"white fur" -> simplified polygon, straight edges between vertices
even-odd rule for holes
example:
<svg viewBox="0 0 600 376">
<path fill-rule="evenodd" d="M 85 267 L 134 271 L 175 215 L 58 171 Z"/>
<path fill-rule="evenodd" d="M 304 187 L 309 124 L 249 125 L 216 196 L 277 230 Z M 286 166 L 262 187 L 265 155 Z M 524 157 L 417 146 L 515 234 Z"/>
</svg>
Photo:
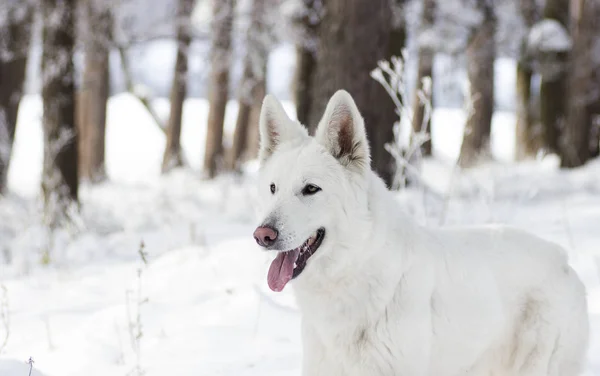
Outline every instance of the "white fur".
<svg viewBox="0 0 600 376">
<path fill-rule="evenodd" d="M 331 100 L 314 139 L 300 125 L 288 119 L 275 98 L 265 98 L 260 126 L 262 163 L 259 181 L 261 224 L 268 222 L 280 231 L 276 250 L 287 250 L 297 247 L 319 227 L 327 229 L 323 244 L 309 260 L 303 273 L 291 282 L 302 314 L 303 376 L 447 376 L 470 375 L 503 376 L 575 376 L 581 372 L 588 341 L 588 323 L 585 290 L 560 247 L 519 230 L 498 226 L 460 229 L 433 229 L 420 227 L 404 215 L 391 194 L 369 166 L 360 164 L 360 157 L 370 158 L 363 122 L 350 95 L 339 91 Z M 351 126 L 353 141 L 363 142 L 354 152 L 367 154 L 342 161 L 336 158 L 336 132 Z M 302 196 L 301 189 L 307 183 L 318 185 L 323 190 L 312 196 Z M 335 107 L 352 115 L 341 122 L 333 115 Z M 272 182 L 277 188 L 275 195 L 270 192 Z"/>
</svg>

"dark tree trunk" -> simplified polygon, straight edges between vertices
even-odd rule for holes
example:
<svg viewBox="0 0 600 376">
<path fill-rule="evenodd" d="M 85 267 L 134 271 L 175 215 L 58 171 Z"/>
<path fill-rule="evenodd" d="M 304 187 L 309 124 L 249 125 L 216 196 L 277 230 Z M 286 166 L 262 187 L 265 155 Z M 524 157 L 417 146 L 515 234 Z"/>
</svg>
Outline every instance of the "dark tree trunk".
<svg viewBox="0 0 600 376">
<path fill-rule="evenodd" d="M 558 153 L 560 148 L 559 141 L 561 130 L 564 126 L 566 115 L 566 98 L 565 94 L 568 86 L 568 74 L 565 60 L 564 69 L 551 75 L 546 74 L 542 76 L 542 80 L 540 90 L 540 118 L 545 136 L 545 145 L 549 152 Z M 558 20 L 567 30 L 569 21 L 569 0 L 547 0 L 543 14 L 544 18 Z M 558 60 L 562 57 L 557 56 Z"/>
<path fill-rule="evenodd" d="M 105 165 L 105 141 L 107 109 L 107 103 L 109 96 L 109 61 L 110 45 L 112 38 L 112 17 L 110 8 L 92 0 L 87 0 L 86 6 L 86 17 L 89 26 L 86 37 L 85 65 L 83 77 L 82 93 L 79 97 L 81 108 L 77 109 L 80 114 L 82 122 L 79 126 L 79 155 L 80 177 L 91 182 L 100 182 L 106 178 Z"/>
<path fill-rule="evenodd" d="M 314 0 L 303 0 L 304 12 L 303 16 L 299 20 L 301 32 L 300 39 L 296 47 L 297 62 L 294 83 L 294 90 L 297 118 L 301 124 L 308 126 L 308 117 L 310 113 L 310 97 L 316 64 L 316 55 L 317 32 L 320 21 L 320 15 L 317 7 L 321 2 Z"/>
<path fill-rule="evenodd" d="M 306 48 L 300 46 L 296 48 L 297 60 L 295 83 L 295 97 L 297 117 L 298 121 L 303 125 L 308 126 L 308 115 L 310 112 L 310 94 L 316 63 L 314 52 Z"/>
<path fill-rule="evenodd" d="M 216 175 L 223 160 L 223 130 L 226 106 L 228 98 L 229 72 L 231 61 L 231 40 L 233 17 L 235 5 L 235 0 L 221 0 L 213 2 L 212 40 L 211 55 L 211 74 L 209 86 L 209 110 L 207 128 L 204 167 L 207 177 L 212 178 Z"/>
<path fill-rule="evenodd" d="M 496 17 L 494 13 L 493 2 L 489 1 L 482 1 L 477 4 L 483 15 L 483 21 L 477 28 L 473 30 L 467 48 L 467 72 L 470 85 L 469 100 L 472 105 L 472 111 L 467 120 L 459 160 L 459 164 L 465 168 L 474 165 L 479 158 L 490 158 L 490 142 L 491 124 L 494 108 L 494 72 Z"/>
<path fill-rule="evenodd" d="M 191 43 L 190 26 L 190 17 L 194 4 L 194 0 L 179 0 L 177 34 L 178 46 L 173 80 L 170 98 L 170 114 L 167 126 L 167 137 L 165 150 L 163 158 L 162 169 L 163 173 L 167 172 L 176 167 L 182 166 L 183 162 L 180 139 L 181 134 L 183 107 L 187 89 L 188 55 L 188 51 Z"/>
<path fill-rule="evenodd" d="M 590 155 L 592 159 L 600 156 L 600 59 L 596 54 L 596 58 L 592 60 L 595 64 L 592 68 L 592 78 L 590 81 L 591 86 L 590 91 L 589 111 L 590 113 Z M 596 47 L 594 51 L 598 52 L 598 41 L 600 41 L 600 22 L 593 22 L 592 37 L 596 42 Z M 600 6 L 596 3 L 592 12 L 595 13 L 595 19 L 600 21 Z"/>
<path fill-rule="evenodd" d="M 23 86 L 25 79 L 26 68 L 31 36 L 31 29 L 33 14 L 33 8 L 21 4 L 5 5 L 5 15 L 6 23 L 0 31 L 0 195 L 6 188 L 8 171 L 16 129 L 16 125 L 19 106 L 23 93 Z"/>
<path fill-rule="evenodd" d="M 520 3 L 521 14 L 525 25 L 525 31 L 523 39 L 521 43 L 519 60 L 517 64 L 516 81 L 516 95 L 517 93 L 516 114 L 517 119 L 516 126 L 516 157 L 520 160 L 530 157 L 535 156 L 537 152 L 543 145 L 543 133 L 535 127 L 531 106 L 531 82 L 533 74 L 531 59 L 527 56 L 526 45 L 527 36 L 530 29 L 538 18 L 537 5 L 535 0 L 522 0 Z"/>
<path fill-rule="evenodd" d="M 246 55 L 244 61 L 244 68 L 238 100 L 239 108 L 231 153 L 228 162 L 228 170 L 239 169 L 241 162 L 248 157 L 255 157 L 255 152 L 248 149 L 250 136 L 258 138 L 258 127 L 250 127 L 251 122 L 258 121 L 253 115 L 259 113 L 265 93 L 267 62 L 270 44 L 268 36 L 268 26 L 265 21 L 267 0 L 254 0 L 252 6 L 251 19 L 246 46 Z"/>
<path fill-rule="evenodd" d="M 75 0 L 45 0 L 42 2 L 43 32 L 42 73 L 43 80 L 42 87 L 43 109 L 44 157 L 42 183 L 42 190 L 44 198 L 46 218 L 50 226 L 54 227 L 67 217 L 69 207 L 78 200 L 78 146 L 74 115 L 75 111 L 74 105 L 75 99 L 73 54 L 74 50 L 74 22 Z"/>
<path fill-rule="evenodd" d="M 421 151 L 423 156 L 430 156 L 432 152 L 431 133 L 431 115 L 425 120 L 426 105 L 421 99 L 426 99 L 431 103 L 431 97 L 421 98 L 426 91 L 422 81 L 428 76 L 433 86 L 433 62 L 435 54 L 431 40 L 419 43 L 418 58 L 418 67 L 417 80 L 413 97 L 413 116 L 412 123 L 413 135 L 424 131 L 431 137 L 421 145 Z M 423 0 L 423 6 L 421 22 L 421 31 L 429 31 L 434 27 L 436 3 L 436 0 Z"/>
<path fill-rule="evenodd" d="M 566 72 L 562 72 L 556 78 L 548 79 L 542 77 L 540 89 L 540 119 L 545 135 L 545 145 L 548 151 L 555 153 L 559 151 L 559 139 L 561 136 L 561 129 L 564 128 L 566 119 L 566 100 L 565 96 L 568 86 L 567 76 Z"/>
<path fill-rule="evenodd" d="M 405 14 L 405 6 L 408 0 L 391 0 L 391 16 L 392 14 L 391 28 L 389 46 L 389 57 L 398 56 L 396 57 L 401 57 L 404 49 L 406 47 L 407 33 Z"/>
<path fill-rule="evenodd" d="M 590 106 L 591 121 L 590 142 L 590 154 L 592 159 L 600 156 L 600 62 L 598 62 L 593 75 L 592 83 L 594 86 L 593 92 L 595 93 Z M 596 25 L 596 40 L 600 40 L 600 25 Z"/>
<path fill-rule="evenodd" d="M 392 100 L 378 82 L 370 77 L 370 72 L 377 67 L 377 62 L 389 57 L 392 26 L 392 20 L 389 0 L 374 0 L 369 2 L 358 0 L 332 0 L 324 3 L 323 19 L 318 30 L 318 44 L 314 80 L 316 84 L 311 87 L 308 124 L 313 132 L 322 116 L 329 98 L 339 89 L 345 89 L 352 95 L 364 119 L 369 140 L 373 167 L 389 186 L 395 174 L 395 164 L 391 154 L 384 149 L 384 144 L 394 141 L 393 125 L 397 118 Z"/>
<path fill-rule="evenodd" d="M 561 166 L 569 168 L 581 166 L 592 157 L 597 147 L 597 140 L 591 142 L 593 132 L 594 112 L 600 93 L 597 92 L 598 84 L 594 79 L 598 69 L 594 57 L 596 40 L 594 36 L 600 14 L 600 4 L 592 0 L 573 0 L 571 6 L 572 15 L 571 26 L 571 33 L 573 41 L 573 46 L 569 62 L 570 67 L 569 72 L 567 104 L 567 119 L 560 145 Z"/>
</svg>

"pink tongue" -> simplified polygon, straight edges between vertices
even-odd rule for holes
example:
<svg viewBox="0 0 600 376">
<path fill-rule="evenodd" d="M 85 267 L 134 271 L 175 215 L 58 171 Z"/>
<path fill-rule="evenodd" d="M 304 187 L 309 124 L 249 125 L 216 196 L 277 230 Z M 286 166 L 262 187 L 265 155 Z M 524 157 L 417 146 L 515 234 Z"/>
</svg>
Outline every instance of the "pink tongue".
<svg viewBox="0 0 600 376">
<path fill-rule="evenodd" d="M 276 292 L 282 291 L 286 284 L 292 279 L 294 266 L 299 254 L 299 249 L 287 252 L 279 252 L 271 264 L 269 269 L 267 278 L 269 287 Z"/>
</svg>

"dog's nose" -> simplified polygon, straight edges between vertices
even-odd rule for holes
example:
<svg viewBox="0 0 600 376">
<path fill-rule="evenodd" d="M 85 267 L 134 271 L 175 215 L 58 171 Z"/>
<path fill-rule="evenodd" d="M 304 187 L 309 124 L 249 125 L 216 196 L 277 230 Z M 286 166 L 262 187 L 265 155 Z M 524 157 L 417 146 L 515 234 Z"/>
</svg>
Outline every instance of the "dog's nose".
<svg viewBox="0 0 600 376">
<path fill-rule="evenodd" d="M 275 241 L 277 239 L 278 233 L 275 229 L 268 227 L 258 227 L 254 233 L 254 237 L 256 241 L 260 246 L 264 247 L 268 247 L 272 245 Z"/>
</svg>

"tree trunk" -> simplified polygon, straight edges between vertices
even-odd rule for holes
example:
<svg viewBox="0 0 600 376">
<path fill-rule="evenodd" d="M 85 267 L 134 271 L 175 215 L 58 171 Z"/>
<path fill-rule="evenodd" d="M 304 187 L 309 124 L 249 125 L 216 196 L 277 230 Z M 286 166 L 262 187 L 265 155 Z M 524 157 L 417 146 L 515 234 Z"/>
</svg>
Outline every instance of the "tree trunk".
<svg viewBox="0 0 600 376">
<path fill-rule="evenodd" d="M 521 42 L 519 59 L 517 63 L 516 82 L 516 95 L 517 93 L 516 114 L 517 119 L 516 126 L 516 157 L 520 160 L 530 157 L 535 156 L 544 143 L 540 139 L 543 135 L 535 126 L 531 108 L 531 81 L 533 73 L 531 59 L 527 56 L 526 45 L 527 37 L 531 28 L 538 18 L 537 11 L 537 5 L 535 0 L 522 0 L 520 4 L 521 13 L 525 26 L 525 30 L 523 38 Z"/>
<path fill-rule="evenodd" d="M 260 112 L 260 108 L 265 94 L 264 90 L 266 79 L 267 62 L 270 45 L 268 34 L 268 26 L 265 21 L 267 9 L 265 0 L 254 0 L 252 5 L 251 22 L 249 27 L 243 75 L 238 99 L 239 109 L 232 149 L 228 162 L 228 170 L 239 169 L 241 163 L 246 157 L 255 156 L 248 148 L 250 136 L 258 138 L 258 128 L 253 126 L 250 130 L 250 122 L 255 120 L 252 115 Z"/>
<path fill-rule="evenodd" d="M 82 122 L 78 128 L 80 132 L 79 140 L 80 176 L 92 182 L 100 182 L 106 178 L 105 165 L 105 141 L 107 109 L 107 103 L 109 96 L 109 61 L 110 45 L 112 38 L 112 17 L 110 8 L 93 0 L 87 0 L 86 6 L 86 18 L 90 27 L 87 31 L 86 40 L 85 65 L 83 76 L 82 94 L 79 96 L 82 101 L 80 110 Z"/>
<path fill-rule="evenodd" d="M 405 6 L 408 0 L 391 0 L 391 14 L 392 16 L 389 49 L 388 53 L 390 57 L 396 56 L 401 57 L 406 46 L 407 36 L 406 18 Z"/>
<path fill-rule="evenodd" d="M 297 118 L 300 123 L 308 127 L 308 117 L 310 113 L 310 97 L 316 64 L 316 46 L 317 32 L 320 21 L 320 16 L 318 8 L 321 2 L 314 0 L 303 0 L 304 11 L 303 15 L 299 20 L 301 32 L 300 39 L 296 47 L 297 62 L 294 83 L 294 90 Z"/>
<path fill-rule="evenodd" d="M 251 73 L 247 73 L 248 66 L 245 66 L 244 73 L 243 82 L 250 82 L 250 80 L 255 80 L 252 84 L 250 98 L 244 99 L 240 94 L 238 114 L 231 153 L 228 165 L 228 169 L 233 170 L 237 170 L 243 161 L 257 156 L 258 150 L 258 125 L 260 111 L 262 100 L 266 94 L 266 86 L 265 75 L 261 78 L 250 78 Z M 261 69 L 266 76 L 266 65 Z"/>
<path fill-rule="evenodd" d="M 567 120 L 560 144 L 561 167 L 571 168 L 581 166 L 591 158 L 598 145 L 594 147 L 590 141 L 593 131 L 592 125 L 595 107 L 600 93 L 596 92 L 598 85 L 594 78 L 597 67 L 594 57 L 595 49 L 595 32 L 600 14 L 600 4 L 593 0 L 573 0 L 572 7 L 571 33 L 573 41 L 573 46 L 569 62 L 570 68 L 569 72 L 567 110 Z"/>
<path fill-rule="evenodd" d="M 86 146 L 88 142 L 86 134 L 87 126 L 87 113 L 88 99 L 87 93 L 83 90 L 76 90 L 75 99 L 75 123 L 78 136 L 77 138 L 78 142 L 78 173 L 79 177 L 86 176 L 88 168 L 88 162 L 87 150 L 90 149 Z"/>
<path fill-rule="evenodd" d="M 16 129 L 16 125 L 19 106 L 22 97 L 31 35 L 31 29 L 33 14 L 33 8 L 22 4 L 6 5 L 5 16 L 6 22 L 0 31 L 0 195 L 6 188 L 8 171 Z"/>
<path fill-rule="evenodd" d="M 470 87 L 468 99 L 472 107 L 472 113 L 468 114 L 459 160 L 459 164 L 463 167 L 473 166 L 481 158 L 491 158 L 490 145 L 491 124 L 494 108 L 494 70 L 496 17 L 494 13 L 493 2 L 481 2 L 477 4 L 483 15 L 483 22 L 473 30 L 467 48 L 467 71 Z"/>
<path fill-rule="evenodd" d="M 600 156 L 600 60 L 596 66 L 592 81 L 594 88 L 594 92 L 595 94 L 590 107 L 591 119 L 590 146 L 590 154 L 592 159 Z M 596 26 L 596 40 L 600 40 L 600 27 Z"/>
<path fill-rule="evenodd" d="M 233 143 L 228 162 L 227 170 L 238 170 L 242 155 L 247 144 L 248 139 L 249 117 L 250 119 L 251 104 L 243 102 L 239 99 L 238 102 L 239 107 L 235 130 L 233 139 Z M 244 70 L 244 77 L 246 74 L 246 67 Z"/>
<path fill-rule="evenodd" d="M 389 186 L 395 174 L 396 167 L 392 156 L 384 148 L 385 144 L 394 140 L 393 126 L 397 118 L 392 100 L 378 82 L 370 77 L 370 72 L 377 67 L 377 62 L 389 57 L 392 26 L 389 0 L 375 0 L 367 2 L 359 0 L 332 0 L 324 3 L 323 18 L 318 31 L 318 43 L 314 81 L 318 85 L 312 85 L 311 90 L 308 123 L 313 132 L 323 114 L 328 100 L 339 89 L 345 89 L 352 95 L 364 119 L 370 146 L 373 168 Z"/>
<path fill-rule="evenodd" d="M 435 52 L 432 45 L 433 41 L 428 38 L 425 41 L 419 40 L 418 61 L 418 69 L 417 80 L 413 97 L 413 116 L 412 123 L 413 135 L 421 132 L 425 132 L 430 136 L 429 140 L 424 142 L 421 146 L 421 153 L 425 156 L 430 156 L 432 152 L 431 133 L 431 115 L 425 120 L 426 103 L 421 100 L 426 99 L 431 103 L 431 96 L 422 98 L 427 91 L 424 85 L 424 80 L 427 76 L 431 81 L 431 86 L 433 83 L 433 63 Z M 423 6 L 421 22 L 421 33 L 431 31 L 434 25 L 436 3 L 435 0 L 423 0 Z M 433 93 L 430 90 L 428 94 Z"/>
<path fill-rule="evenodd" d="M 545 145 L 549 152 L 555 153 L 559 151 L 559 139 L 561 136 L 561 129 L 564 128 L 566 119 L 566 100 L 565 95 L 568 85 L 567 76 L 566 72 L 562 72 L 556 78 L 550 79 L 542 78 L 540 89 L 540 119 L 545 135 Z"/>
<path fill-rule="evenodd" d="M 259 131 L 258 127 L 261 107 L 261 103 L 251 107 L 249 117 L 249 123 L 247 135 L 246 148 L 246 154 L 250 157 L 254 157 L 258 156 L 259 146 Z M 264 98 L 266 94 L 266 80 L 260 81 L 256 87 L 256 98 Z"/>
<path fill-rule="evenodd" d="M 549 152 L 558 153 L 560 148 L 559 141 L 561 130 L 564 126 L 566 114 L 566 99 L 565 94 L 568 84 L 568 73 L 566 67 L 567 63 L 565 60 L 565 69 L 550 76 L 546 75 L 542 75 L 542 80 L 540 90 L 540 118 L 545 136 L 545 145 Z M 558 20 L 567 30 L 569 21 L 569 0 L 547 0 L 543 14 L 544 18 Z"/>
<path fill-rule="evenodd" d="M 170 99 L 171 108 L 167 128 L 167 137 L 162 166 L 162 172 L 165 173 L 176 167 L 183 166 L 183 161 L 180 140 L 182 121 L 183 107 L 187 89 L 188 55 L 188 51 L 191 43 L 190 26 L 190 17 L 194 4 L 194 0 L 179 0 L 177 34 L 178 47 Z"/>
<path fill-rule="evenodd" d="M 516 81 L 516 93 L 517 97 L 516 112 L 517 121 L 516 126 L 516 159 L 521 160 L 526 158 L 535 156 L 537 152 L 538 146 L 536 142 L 537 136 L 535 132 L 533 120 L 531 114 L 531 81 L 533 72 L 529 64 L 523 55 L 524 45 L 521 46 L 521 56 L 517 64 Z"/>
<path fill-rule="evenodd" d="M 209 110 L 207 128 L 204 167 L 205 173 L 211 179 L 216 175 L 223 158 L 223 131 L 226 105 L 228 99 L 229 71 L 231 63 L 231 40 L 233 17 L 235 5 L 235 0 L 213 0 L 213 13 L 212 30 L 213 34 L 211 50 L 211 74 L 209 86 Z"/>
<path fill-rule="evenodd" d="M 74 103 L 75 99 L 73 53 L 74 49 L 74 20 L 75 0 L 44 0 L 41 5 L 43 18 L 42 87 L 44 144 L 44 157 L 42 183 L 46 218 L 50 227 L 55 227 L 67 218 L 69 207 L 78 200 L 77 135 L 74 118 Z"/>
<path fill-rule="evenodd" d="M 592 159 L 600 156 L 600 58 L 597 54 L 600 47 L 600 22 L 593 22 L 592 38 L 596 41 L 595 47 L 592 51 L 596 51 L 596 57 L 592 60 L 595 64 L 592 68 L 591 90 L 589 107 L 590 117 L 590 155 Z M 600 7 L 596 3 L 594 11 L 596 20 L 600 20 Z"/>
<path fill-rule="evenodd" d="M 314 52 L 307 48 L 300 46 L 296 47 L 297 61 L 295 84 L 294 88 L 297 118 L 300 123 L 308 127 L 308 116 L 310 112 L 310 94 L 316 63 Z"/>
</svg>

